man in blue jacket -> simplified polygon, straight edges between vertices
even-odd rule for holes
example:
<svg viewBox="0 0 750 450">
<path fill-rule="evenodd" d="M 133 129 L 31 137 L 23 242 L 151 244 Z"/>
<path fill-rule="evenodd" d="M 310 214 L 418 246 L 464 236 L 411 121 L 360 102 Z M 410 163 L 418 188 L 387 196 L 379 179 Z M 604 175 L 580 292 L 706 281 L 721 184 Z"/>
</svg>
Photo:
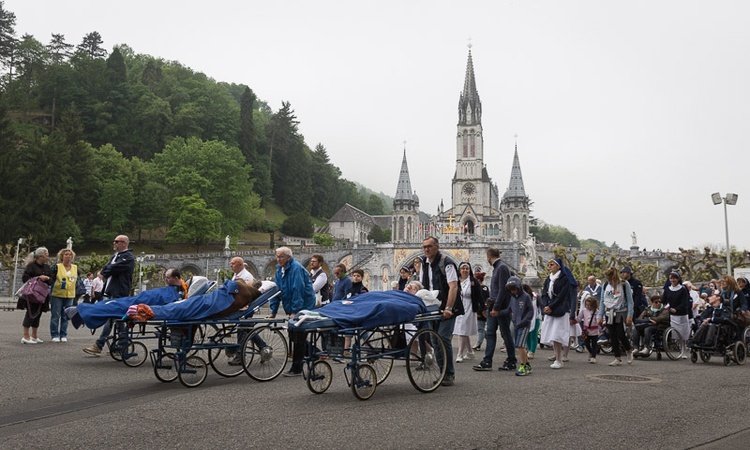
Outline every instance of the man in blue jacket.
<svg viewBox="0 0 750 450">
<path fill-rule="evenodd" d="M 346 265 L 339 263 L 334 268 L 334 274 L 336 281 L 332 298 L 332 301 L 340 300 L 344 300 L 351 289 L 352 285 L 352 280 L 348 277 L 347 272 Z"/>
<path fill-rule="evenodd" d="M 312 310 L 315 306 L 315 294 L 309 274 L 303 265 L 296 261 L 293 257 L 291 249 L 287 247 L 279 247 L 276 251 L 276 269 L 275 282 L 281 291 L 281 294 L 270 301 L 271 317 L 276 317 L 280 302 L 290 319 L 295 317 L 302 309 Z M 287 376 L 298 376 L 302 374 L 302 367 L 306 346 L 305 333 L 289 330 L 290 351 L 292 352 L 292 365 L 289 371 L 283 375 Z"/>
</svg>

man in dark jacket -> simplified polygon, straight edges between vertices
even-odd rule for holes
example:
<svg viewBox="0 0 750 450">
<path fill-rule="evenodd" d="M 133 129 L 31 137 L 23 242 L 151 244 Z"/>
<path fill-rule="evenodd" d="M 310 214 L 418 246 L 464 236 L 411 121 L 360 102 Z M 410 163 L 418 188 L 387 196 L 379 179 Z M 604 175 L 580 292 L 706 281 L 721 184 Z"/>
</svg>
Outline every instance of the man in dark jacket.
<svg viewBox="0 0 750 450">
<path fill-rule="evenodd" d="M 133 274 L 135 267 L 135 259 L 132 253 L 132 250 L 128 248 L 129 242 L 129 238 L 125 235 L 118 235 L 113 242 L 114 252 L 113 256 L 100 272 L 104 278 L 103 301 L 129 296 L 132 284 Z M 100 355 L 112 328 L 112 322 L 110 319 L 102 328 L 102 332 L 96 342 L 90 346 L 83 349 L 85 353 L 96 356 Z"/>
<path fill-rule="evenodd" d="M 641 313 L 649 306 L 644 292 L 644 288 L 642 282 L 633 277 L 631 268 L 628 266 L 624 266 L 620 272 L 620 276 L 622 280 L 628 281 L 631 287 L 633 297 L 634 309 L 634 313 L 633 317 L 640 317 Z"/>
<path fill-rule="evenodd" d="M 497 329 L 499 328 L 506 347 L 507 359 L 498 370 L 511 371 L 516 371 L 516 361 L 514 341 L 510 331 L 510 325 L 511 319 L 508 309 L 510 294 L 505 287 L 510 277 L 510 271 L 508 267 L 500 258 L 500 250 L 493 247 L 486 250 L 487 260 L 493 267 L 493 272 L 490 287 L 490 296 L 487 302 L 488 314 L 486 325 L 485 339 L 487 343 L 483 360 L 472 369 L 479 371 L 491 371 L 493 357 L 497 339 Z"/>
</svg>

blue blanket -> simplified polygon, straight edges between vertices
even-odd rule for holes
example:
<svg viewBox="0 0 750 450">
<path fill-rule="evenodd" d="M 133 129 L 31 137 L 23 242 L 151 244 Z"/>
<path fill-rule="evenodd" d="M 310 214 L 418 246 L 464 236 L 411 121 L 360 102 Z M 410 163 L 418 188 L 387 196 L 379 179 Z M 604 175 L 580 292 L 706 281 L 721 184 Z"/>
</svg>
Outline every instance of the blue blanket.
<svg viewBox="0 0 750 450">
<path fill-rule="evenodd" d="M 147 304 L 153 307 L 157 305 L 162 305 L 170 303 L 181 298 L 180 294 L 173 285 L 146 291 L 136 296 L 125 297 L 103 301 L 96 303 L 80 303 L 77 307 L 77 311 L 85 325 L 90 328 L 94 329 L 104 325 L 110 319 L 120 319 L 126 314 L 127 310 L 131 305 L 142 304 Z"/>
<path fill-rule="evenodd" d="M 219 313 L 230 307 L 234 301 L 233 295 L 239 292 L 238 283 L 230 280 L 225 282 L 223 286 L 211 293 L 197 296 L 163 305 L 151 306 L 154 316 L 153 320 L 172 320 L 176 321 L 197 320 L 209 317 Z"/>
<path fill-rule="evenodd" d="M 415 320 L 416 316 L 427 312 L 426 306 L 417 296 L 403 291 L 393 290 L 389 291 L 374 291 L 359 295 L 350 300 L 334 301 L 314 311 L 331 319 L 339 328 L 352 328 L 356 327 L 371 328 L 379 326 L 390 325 L 409 322 Z M 300 328 L 291 323 L 288 327 L 304 329 L 317 327 L 315 321 L 305 321 Z"/>
</svg>

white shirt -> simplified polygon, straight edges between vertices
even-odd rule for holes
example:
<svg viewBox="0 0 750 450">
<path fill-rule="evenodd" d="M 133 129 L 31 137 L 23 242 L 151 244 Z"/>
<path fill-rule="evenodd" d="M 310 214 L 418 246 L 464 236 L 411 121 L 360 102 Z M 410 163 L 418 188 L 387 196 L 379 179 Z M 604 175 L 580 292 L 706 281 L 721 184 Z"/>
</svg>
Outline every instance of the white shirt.
<svg viewBox="0 0 750 450">
<path fill-rule="evenodd" d="M 321 272 L 315 280 L 313 284 L 314 293 L 319 294 L 321 289 L 327 282 L 327 275 L 321 266 L 317 271 Z M 316 273 L 311 270 L 310 273 L 311 278 Z"/>
<path fill-rule="evenodd" d="M 254 282 L 254 278 L 250 272 L 246 269 L 242 268 L 244 269 L 240 272 L 235 274 L 232 278 L 232 280 L 242 279 L 243 280 L 248 284 L 250 285 Z"/>
</svg>

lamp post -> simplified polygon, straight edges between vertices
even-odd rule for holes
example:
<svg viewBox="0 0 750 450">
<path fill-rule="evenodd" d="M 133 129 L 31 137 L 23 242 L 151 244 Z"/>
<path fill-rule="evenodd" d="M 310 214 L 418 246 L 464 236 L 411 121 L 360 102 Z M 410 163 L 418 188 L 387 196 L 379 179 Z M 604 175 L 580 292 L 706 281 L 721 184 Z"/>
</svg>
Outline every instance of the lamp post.
<svg viewBox="0 0 750 450">
<path fill-rule="evenodd" d="M 732 276 L 732 271 L 730 255 L 730 248 L 729 239 L 728 224 L 727 205 L 735 205 L 737 202 L 738 195 L 733 193 L 727 193 L 725 197 L 722 198 L 720 193 L 712 193 L 711 197 L 714 205 L 717 205 L 723 202 L 724 204 L 725 227 L 726 245 L 727 275 Z"/>
<path fill-rule="evenodd" d="M 25 238 L 19 238 L 17 242 L 17 246 L 15 255 L 14 266 L 13 280 L 12 295 L 15 295 L 16 289 L 17 274 L 18 256 L 20 249 L 20 245 L 21 245 L 25 242 Z"/>
</svg>

